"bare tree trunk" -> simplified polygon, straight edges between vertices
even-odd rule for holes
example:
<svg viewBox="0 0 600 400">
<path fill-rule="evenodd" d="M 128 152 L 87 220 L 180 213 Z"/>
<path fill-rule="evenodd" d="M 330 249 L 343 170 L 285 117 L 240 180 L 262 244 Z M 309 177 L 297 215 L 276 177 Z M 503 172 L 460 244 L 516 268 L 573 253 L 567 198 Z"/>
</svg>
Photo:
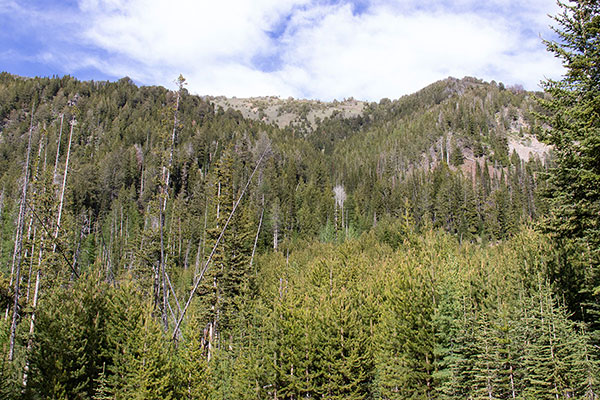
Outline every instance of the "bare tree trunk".
<svg viewBox="0 0 600 400">
<path fill-rule="evenodd" d="M 176 102 L 171 140 L 171 143 L 167 167 L 163 166 L 163 186 L 161 192 L 161 203 L 159 211 L 160 237 L 160 268 L 162 292 L 162 320 L 164 325 L 164 329 L 168 330 L 168 315 L 167 317 L 168 297 L 166 275 L 164 233 L 165 216 L 168 197 L 168 191 L 170 180 L 170 172 L 172 167 L 174 150 L 176 138 L 178 119 L 178 109 L 180 100 L 181 86 L 180 89 L 177 93 Z"/>
<path fill-rule="evenodd" d="M 349 229 L 348 214 L 348 210 L 346 210 L 346 217 L 345 232 L 345 236 L 348 237 Z"/>
<path fill-rule="evenodd" d="M 159 211 L 160 237 L 160 268 L 162 292 L 162 319 L 165 331 L 168 329 L 167 308 L 168 303 L 167 299 L 166 280 L 165 255 L 164 246 L 164 217 L 162 205 Z M 165 202 L 167 201 L 163 200 Z"/>
<path fill-rule="evenodd" d="M 207 362 L 211 362 L 210 361 L 212 354 L 212 349 L 213 345 L 212 344 L 214 339 L 213 338 L 213 326 L 212 322 L 210 323 L 209 323 L 208 342 L 207 358 Z"/>
<path fill-rule="evenodd" d="M 198 247 L 195 261 L 195 265 L 194 276 L 198 276 L 200 261 L 200 257 L 204 258 L 204 240 L 200 240 L 198 244 Z"/>
<path fill-rule="evenodd" d="M 4 185 L 2 191 L 0 194 L 0 221 L 2 221 L 2 216 L 4 205 L 5 188 Z"/>
<path fill-rule="evenodd" d="M 176 139 L 178 120 L 178 111 L 180 99 L 180 95 L 181 89 L 177 92 L 176 105 L 174 115 L 174 119 L 172 132 L 171 143 L 171 147 L 169 157 L 167 173 L 166 178 L 166 187 L 168 188 L 170 176 L 170 171 L 172 167 L 174 150 Z"/>
<path fill-rule="evenodd" d="M 515 399 L 516 399 L 516 392 L 514 380 L 514 373 L 512 363 L 510 366 L 509 372 L 510 370 L 510 381 L 512 398 Z"/>
<path fill-rule="evenodd" d="M 334 208 L 334 215 L 335 239 L 337 242 L 338 236 L 338 210 L 337 201 Z"/>
<path fill-rule="evenodd" d="M 149 221 L 150 215 L 150 204 L 148 203 L 145 210 L 144 219 L 143 232 L 145 232 L 148 228 Z M 140 243 L 139 252 L 142 253 L 144 249 L 144 243 L 145 235 L 143 234 L 141 236 Z"/>
<path fill-rule="evenodd" d="M 14 286 L 14 293 L 13 312 L 10 331 L 9 348 L 8 360 L 12 362 L 14 355 L 14 346 L 18 313 L 20 284 L 20 272 L 22 252 L 22 233 L 29 181 L 29 168 L 31 148 L 31 142 L 33 127 L 34 107 L 32 107 L 27 151 L 26 156 L 26 161 L 24 167 L 24 179 L 19 212 L 17 231 L 13 256 L 13 269 L 15 273 Z"/>
<path fill-rule="evenodd" d="M 32 238 L 32 230 L 34 231 L 33 235 L 35 239 L 35 229 L 33 226 L 33 214 L 29 217 L 29 222 L 27 226 L 26 242 L 29 242 Z M 22 260 L 26 260 L 30 258 L 29 249 L 27 246 L 23 251 L 24 253 L 21 257 Z M 33 254 L 34 249 L 32 249 L 30 254 Z M 13 285 L 10 281 L 9 286 Z M 23 240 L 22 238 L 21 241 Z M 11 278 L 12 280 L 12 275 Z"/>
<path fill-rule="evenodd" d="M 220 213 L 220 203 L 221 193 L 220 195 L 221 189 L 221 184 L 219 180 L 217 183 L 217 203 L 216 216 L 216 220 L 219 221 Z"/>
<path fill-rule="evenodd" d="M 493 390 L 491 374 L 490 370 L 489 361 L 486 364 L 486 373 L 487 371 L 486 378 L 486 387 L 488 395 L 488 398 L 491 400 L 493 399 Z M 485 348 L 485 352 L 486 358 L 488 355 L 488 346 L 486 342 Z"/>
<path fill-rule="evenodd" d="M 142 167 L 140 175 L 140 185 L 139 200 L 141 201 L 143 196 L 144 186 L 144 174 L 145 172 L 143 164 Z"/>
<path fill-rule="evenodd" d="M 33 267 L 34 261 L 33 257 L 35 250 L 35 241 L 37 230 L 35 226 L 33 226 L 34 218 L 33 212 L 31 213 L 29 222 L 27 238 L 31 240 L 31 244 L 30 259 L 28 275 L 27 279 L 26 298 L 26 304 L 28 304 L 29 300 L 31 281 L 31 275 Z M 35 196 L 37 192 L 37 187 L 36 183 L 39 182 L 39 171 L 41 160 L 42 150 L 44 142 L 43 139 L 43 135 L 40 135 L 38 147 L 37 159 L 34 163 L 35 167 L 35 171 L 32 175 L 32 196 Z M 29 257 L 29 254 L 26 253 L 25 258 Z M 45 170 L 45 159 L 44 161 L 44 172 Z M 33 233 L 31 232 L 33 227 Z"/>
<path fill-rule="evenodd" d="M 53 238 L 54 240 L 52 253 L 55 253 L 57 245 L 57 241 L 60 227 L 62 212 L 64 201 L 64 197 L 66 186 L 69 164 L 70 155 L 72 140 L 73 131 L 76 124 L 75 116 L 73 117 L 70 123 L 70 130 L 67 153 L 65 164 L 65 169 L 63 175 L 63 180 L 61 188 L 61 192 L 59 202 L 58 214 L 57 218 L 57 222 Z"/>
<path fill-rule="evenodd" d="M 30 291 L 31 281 L 31 275 L 32 273 L 34 260 L 33 255 L 35 251 L 35 240 L 37 231 L 36 227 L 34 227 L 33 232 L 33 239 L 31 245 L 31 254 L 28 274 L 25 301 L 26 304 L 29 304 Z"/>
<path fill-rule="evenodd" d="M 153 285 L 154 301 L 154 305 L 153 303 L 154 308 L 158 308 L 160 306 L 161 302 L 160 298 L 161 294 L 160 287 L 160 259 L 159 262 L 158 262 L 153 265 L 154 281 Z"/>
<path fill-rule="evenodd" d="M 20 243 L 22 234 L 23 227 L 23 223 L 22 219 L 24 218 L 24 207 L 21 203 L 19 213 L 17 219 L 17 228 L 15 232 L 15 237 L 14 242 L 13 253 L 10 276 L 9 281 L 9 287 L 13 286 L 14 281 L 15 267 L 17 263 L 17 255 L 20 250 L 18 249 L 17 244 Z M 5 320 L 8 320 L 10 308 L 10 305 L 7 305 L 5 313 Z"/>
<path fill-rule="evenodd" d="M 204 261 L 205 252 L 206 232 L 207 228 L 208 212 L 208 197 L 205 190 L 205 212 L 204 219 L 203 236 L 202 240 L 198 245 L 198 249 L 195 262 L 195 269 L 194 276 L 197 276 L 199 272 L 200 260 L 200 256 Z"/>
<path fill-rule="evenodd" d="M 27 347 L 27 353 L 28 355 L 33 344 L 33 337 L 35 324 L 35 320 L 37 307 L 39 296 L 40 280 L 43 251 L 44 236 L 42 233 L 40 241 L 40 247 L 39 251 L 36 278 L 32 308 L 31 320 L 30 321 L 29 337 Z M 27 357 L 24 369 L 23 378 L 23 387 L 26 388 L 28 379 L 29 367 L 30 361 L 29 357 Z"/>
<path fill-rule="evenodd" d="M 35 282 L 32 305 L 29 334 L 27 345 L 26 357 L 23 375 L 23 380 L 22 382 L 24 390 L 27 386 L 30 361 L 29 355 L 33 344 L 33 337 L 35 325 L 35 321 L 40 289 L 41 272 L 45 240 L 48 233 L 47 230 L 41 230 L 40 234 L 38 256 Z M 47 166 L 47 137 L 46 140 L 46 145 L 44 151 L 44 159 L 42 171 L 43 176 L 46 172 Z M 27 301 L 29 304 L 29 294 L 30 284 L 28 281 L 27 297 Z M 53 182 L 56 174 L 56 168 L 57 164 L 55 162 L 55 168 L 52 178 Z M 45 185 L 42 188 L 42 193 L 46 192 Z M 62 114 L 61 116 L 61 133 L 62 131 Z M 59 146 L 60 144 L 60 135 L 59 137 Z M 30 276 L 31 274 L 31 268 L 30 270 Z"/>
<path fill-rule="evenodd" d="M 190 239 L 185 242 L 187 242 L 185 254 L 184 259 L 184 270 L 188 271 L 187 270 L 189 266 L 189 257 L 191 250 L 191 248 L 192 240 Z"/>
<path fill-rule="evenodd" d="M 178 217 L 178 248 L 177 250 L 178 254 L 178 258 L 182 257 L 181 256 L 182 248 L 182 240 L 181 221 L 181 217 Z"/>
<path fill-rule="evenodd" d="M 53 174 L 52 176 L 53 182 L 55 178 L 57 173 L 59 159 L 60 151 L 61 138 L 62 136 L 63 125 L 64 113 L 59 116 L 61 117 L 61 121 L 60 126 L 59 135 L 57 143 L 57 148 L 55 164 Z"/>
<path fill-rule="evenodd" d="M 205 263 L 200 275 L 196 279 L 196 281 L 191 291 L 187 301 L 175 326 L 173 334 L 173 340 L 177 339 L 179 328 L 187 310 L 200 283 L 209 266 L 211 260 L 220 242 L 223 237 L 227 227 L 245 193 L 248 188 L 253 177 L 270 147 L 267 147 L 261 156 L 256 165 L 240 195 L 234 205 L 232 210 L 227 219 L 222 229 L 220 234 L 215 243 L 208 258 Z"/>
<path fill-rule="evenodd" d="M 258 240 L 262 224 L 264 212 L 264 194 L 263 197 L 263 205 L 262 207 L 261 214 L 257 231 L 255 238 L 255 239 L 251 256 L 250 265 L 250 267 L 252 267 Z"/>
</svg>

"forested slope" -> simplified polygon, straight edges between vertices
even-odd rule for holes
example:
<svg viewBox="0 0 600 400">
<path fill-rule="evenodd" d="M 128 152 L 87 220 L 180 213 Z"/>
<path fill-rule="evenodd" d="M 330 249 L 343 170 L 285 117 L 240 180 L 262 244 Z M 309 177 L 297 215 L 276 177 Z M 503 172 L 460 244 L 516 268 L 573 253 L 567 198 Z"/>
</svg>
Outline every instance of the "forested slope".
<svg viewBox="0 0 600 400">
<path fill-rule="evenodd" d="M 577 281 L 561 248 L 529 227 L 549 209 L 540 194 L 546 185 L 541 176 L 553 162 L 544 151 L 523 158 L 511 149 L 518 142 L 525 148 L 543 128 L 536 99 L 544 96 L 470 78 L 439 81 L 413 95 L 366 105 L 360 115 L 347 117 L 339 112 L 309 123 L 285 126 L 249 118 L 188 93 L 181 79 L 179 91 L 135 86 L 127 77 L 116 82 L 81 82 L 73 78 L 25 78 L 0 74 L 0 301 L 1 391 L 4 398 L 402 398 L 596 398 L 598 382 L 597 345 L 586 328 Z"/>
</svg>

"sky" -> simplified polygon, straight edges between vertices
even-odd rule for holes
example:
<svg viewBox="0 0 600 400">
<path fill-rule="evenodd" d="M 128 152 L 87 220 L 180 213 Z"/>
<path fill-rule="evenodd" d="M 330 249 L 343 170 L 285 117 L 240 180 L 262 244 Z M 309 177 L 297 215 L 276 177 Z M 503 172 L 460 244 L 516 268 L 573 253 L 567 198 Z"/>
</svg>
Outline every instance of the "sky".
<svg viewBox="0 0 600 400">
<path fill-rule="evenodd" d="M 127 76 L 140 85 L 159 85 L 173 89 L 180 73 L 186 78 L 189 91 L 196 94 L 245 97 L 269 95 L 327 100 L 350 98 L 370 101 L 399 98 L 449 76 L 460 78 L 467 76 L 538 90 L 541 79 L 559 78 L 563 72 L 560 62 L 546 51 L 542 39 L 555 39 L 550 16 L 560 11 L 554 0 L 232 0 L 0 0 L 0 70 L 23 76 L 70 75 L 82 80 L 116 80 Z"/>
</svg>

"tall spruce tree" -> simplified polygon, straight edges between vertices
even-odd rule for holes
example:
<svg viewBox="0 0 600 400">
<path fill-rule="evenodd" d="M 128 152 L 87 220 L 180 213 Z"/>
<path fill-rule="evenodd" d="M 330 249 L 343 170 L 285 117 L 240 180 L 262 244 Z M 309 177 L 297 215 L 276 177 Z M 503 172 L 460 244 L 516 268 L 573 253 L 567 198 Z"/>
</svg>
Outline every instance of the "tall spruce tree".
<svg viewBox="0 0 600 400">
<path fill-rule="evenodd" d="M 551 204 L 551 214 L 544 225 L 561 240 L 571 241 L 582 246 L 584 252 L 589 253 L 589 258 L 584 262 L 589 272 L 587 289 L 592 289 L 596 297 L 596 306 L 600 289 L 600 113 L 598 105 L 600 101 L 600 2 L 588 0 L 572 0 L 566 3 L 559 3 L 562 10 L 554 19 L 559 25 L 554 28 L 559 40 L 545 42 L 549 51 L 562 61 L 566 73 L 561 80 L 547 80 L 542 84 L 549 97 L 539 100 L 547 112 L 545 120 L 550 127 L 543 135 L 545 141 L 554 147 L 556 158 L 554 167 L 549 172 L 549 187 L 548 194 Z"/>
</svg>

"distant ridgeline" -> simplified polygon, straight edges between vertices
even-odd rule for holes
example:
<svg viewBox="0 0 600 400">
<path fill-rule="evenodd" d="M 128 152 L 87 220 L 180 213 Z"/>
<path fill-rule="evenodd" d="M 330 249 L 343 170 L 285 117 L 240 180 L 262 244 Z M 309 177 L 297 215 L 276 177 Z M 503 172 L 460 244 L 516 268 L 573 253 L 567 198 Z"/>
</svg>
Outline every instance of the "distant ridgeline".
<svg viewBox="0 0 600 400">
<path fill-rule="evenodd" d="M 222 109 L 208 100 L 182 92 L 169 184 L 169 204 L 186 204 L 185 209 L 204 221 L 204 209 L 213 189 L 215 167 L 225 154 L 231 153 L 234 160 L 231 166 L 233 192 L 237 193 L 257 160 L 261 140 L 272 145 L 246 201 L 255 209 L 265 208 L 265 225 L 258 244 L 266 246 L 268 233 L 278 229 L 277 239 L 328 237 L 359 233 L 371 228 L 377 221 L 409 213 L 417 226 L 441 227 L 465 240 L 500 239 L 516 231 L 518 226 L 544 213 L 544 207 L 535 194 L 538 172 L 543 171 L 548 159 L 548 148 L 537 141 L 536 134 L 540 129 L 531 93 L 469 78 L 459 80 L 451 78 L 435 83 L 418 92 L 393 101 L 384 98 L 377 104 L 348 100 L 336 103 L 270 98 L 220 100 L 219 105 L 235 104 L 235 108 Z M 12 223 L 26 151 L 29 125 L 33 120 L 33 161 L 40 149 L 41 164 L 54 172 L 53 182 L 59 184 L 66 150 L 56 158 L 61 117 L 63 122 L 62 149 L 66 149 L 69 121 L 76 119 L 66 191 L 66 211 L 76 219 L 86 216 L 90 226 L 103 225 L 117 202 L 124 202 L 146 218 L 153 199 L 158 195 L 165 151 L 169 154 L 175 94 L 161 87 L 136 87 L 127 77 L 117 82 L 81 82 L 71 77 L 25 79 L 4 73 L 0 77 L 0 179 L 7 226 L 2 240 L 10 241 Z M 339 185 L 344 189 L 347 198 L 337 216 L 333 188 Z M 194 218 L 188 218 L 191 233 L 198 227 Z M 1 259 L 12 257 L 6 246 Z"/>
<path fill-rule="evenodd" d="M 563 256 L 544 235 L 529 230 L 530 224 L 549 210 L 539 194 L 544 190 L 543 174 L 552 162 L 550 149 L 536 139 L 543 129 L 534 97 L 545 95 L 472 78 L 442 80 L 401 99 L 368 103 L 349 99 L 334 103 L 276 98 L 229 99 L 190 95 L 181 76 L 178 90 L 135 86 L 128 77 L 115 82 L 82 82 L 72 78 L 23 78 L 2 72 L 0 82 L 0 398 L 154 399 L 173 398 L 357 399 L 452 398 L 598 398 L 597 339 L 569 317 L 582 321 L 578 274 L 564 267 Z"/>
</svg>

